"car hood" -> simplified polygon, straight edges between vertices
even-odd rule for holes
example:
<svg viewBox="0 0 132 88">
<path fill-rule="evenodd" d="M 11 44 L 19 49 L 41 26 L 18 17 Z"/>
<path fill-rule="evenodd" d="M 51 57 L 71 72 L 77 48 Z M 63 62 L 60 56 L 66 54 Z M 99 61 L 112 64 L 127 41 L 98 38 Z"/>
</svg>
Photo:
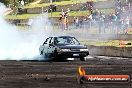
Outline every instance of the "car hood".
<svg viewBox="0 0 132 88">
<path fill-rule="evenodd" d="M 86 49 L 87 47 L 83 45 L 56 45 L 60 48 L 65 49 Z"/>
</svg>

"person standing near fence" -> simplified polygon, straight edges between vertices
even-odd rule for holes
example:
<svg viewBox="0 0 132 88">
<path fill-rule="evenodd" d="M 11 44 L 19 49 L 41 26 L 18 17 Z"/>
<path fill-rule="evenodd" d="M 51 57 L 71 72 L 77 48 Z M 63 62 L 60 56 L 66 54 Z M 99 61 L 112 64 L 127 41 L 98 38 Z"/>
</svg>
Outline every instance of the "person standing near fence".
<svg viewBox="0 0 132 88">
<path fill-rule="evenodd" d="M 117 25 L 116 27 L 117 18 L 116 14 L 112 13 L 110 19 L 111 17 L 111 22 L 112 30 L 111 31 L 112 33 L 116 33 L 117 31 Z"/>
<path fill-rule="evenodd" d="M 60 19 L 60 29 L 64 29 L 63 26 L 64 28 L 63 24 L 64 26 L 63 22 L 65 13 L 62 8 L 62 12 L 61 10 L 59 21 Z"/>
<path fill-rule="evenodd" d="M 68 22 L 69 24 L 68 20 L 69 12 L 70 12 L 69 7 L 65 13 L 63 10 L 63 8 L 61 14 L 60 13 L 61 17 L 60 18 L 62 29 L 67 30 L 68 28 Z"/>
<path fill-rule="evenodd" d="M 59 14 L 61 15 L 59 20 L 62 20 L 64 17 L 65 13 L 62 8 L 62 12 Z"/>
<path fill-rule="evenodd" d="M 126 31 L 124 31 L 126 35 L 127 31 L 127 30 L 130 24 L 130 20 L 128 16 L 127 16 L 125 20 L 124 21 L 124 29 Z"/>
<path fill-rule="evenodd" d="M 21 0 L 20 4 L 21 2 L 21 7 L 23 8 L 25 4 L 26 3 L 22 0 Z"/>
<path fill-rule="evenodd" d="M 29 29 L 31 28 L 33 23 L 33 19 L 31 17 L 28 21 L 27 25 Z"/>
<path fill-rule="evenodd" d="M 87 30 L 89 31 L 92 27 L 92 25 L 93 17 L 91 13 L 87 18 L 87 22 L 86 20 L 87 24 L 84 25 L 88 28 Z"/>
<path fill-rule="evenodd" d="M 64 19 L 64 30 L 68 30 L 68 18 L 66 16 Z"/>
<path fill-rule="evenodd" d="M 118 33 L 123 33 L 125 31 L 123 30 L 124 24 L 124 19 L 125 18 L 121 17 L 118 23 Z"/>
<path fill-rule="evenodd" d="M 100 12 L 99 23 L 99 33 L 103 33 L 101 32 L 105 33 L 104 25 L 105 15 L 104 14 Z"/>
<path fill-rule="evenodd" d="M 79 21 L 78 17 L 75 17 L 74 20 L 74 22 L 76 29 L 79 27 Z"/>
</svg>

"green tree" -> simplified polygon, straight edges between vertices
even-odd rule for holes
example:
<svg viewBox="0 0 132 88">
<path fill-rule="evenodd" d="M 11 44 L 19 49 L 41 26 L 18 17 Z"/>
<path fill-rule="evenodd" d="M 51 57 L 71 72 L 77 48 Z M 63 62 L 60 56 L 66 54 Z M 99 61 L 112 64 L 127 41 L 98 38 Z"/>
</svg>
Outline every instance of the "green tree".
<svg viewBox="0 0 132 88">
<path fill-rule="evenodd" d="M 22 1 L 20 0 L 0 0 L 0 2 L 6 4 L 4 5 L 8 5 L 10 3 L 16 3 Z M 25 2 L 30 3 L 34 1 L 35 0 L 22 0 Z"/>
<path fill-rule="evenodd" d="M 6 4 L 4 5 L 8 5 L 10 1 L 11 0 L 1 0 L 0 2 Z"/>
</svg>

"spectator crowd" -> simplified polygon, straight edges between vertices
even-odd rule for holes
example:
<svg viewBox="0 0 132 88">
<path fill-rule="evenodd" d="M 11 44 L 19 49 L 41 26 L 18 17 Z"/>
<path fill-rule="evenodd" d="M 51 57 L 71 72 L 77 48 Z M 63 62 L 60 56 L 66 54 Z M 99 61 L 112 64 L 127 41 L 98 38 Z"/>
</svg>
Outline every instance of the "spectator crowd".
<svg viewBox="0 0 132 88">
<path fill-rule="evenodd" d="M 132 27 L 132 22 L 131 18 L 132 16 L 132 12 L 131 3 L 130 3 L 126 0 L 125 4 L 124 2 L 123 4 L 120 0 L 116 0 L 115 4 L 115 8 L 112 12 L 107 14 L 97 9 L 93 10 L 93 9 L 90 4 L 90 8 L 89 9 L 91 14 L 88 16 L 84 18 L 86 19 L 79 19 L 78 17 L 74 17 L 74 25 L 76 29 L 79 28 L 87 28 L 89 30 L 93 30 L 91 29 L 96 28 L 98 29 L 98 33 L 107 33 L 108 31 L 112 33 L 127 33 L 126 29 L 129 29 L 127 28 Z M 67 16 L 68 16 L 69 11 L 64 12 L 63 10 L 61 14 L 61 19 L 64 19 L 63 21 L 64 25 L 65 24 L 64 29 L 68 29 L 68 22 L 64 23 L 66 22 L 64 20 L 68 20 Z M 65 15 L 66 13 L 66 17 Z"/>
</svg>

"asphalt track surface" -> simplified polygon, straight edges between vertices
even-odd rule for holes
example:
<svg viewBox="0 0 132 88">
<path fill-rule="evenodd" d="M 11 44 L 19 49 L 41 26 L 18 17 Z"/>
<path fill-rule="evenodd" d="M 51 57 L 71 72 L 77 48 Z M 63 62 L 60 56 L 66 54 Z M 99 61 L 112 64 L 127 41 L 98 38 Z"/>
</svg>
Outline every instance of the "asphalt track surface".
<svg viewBox="0 0 132 88">
<path fill-rule="evenodd" d="M 52 62 L 44 61 L 39 62 L 37 61 L 0 61 L 0 88 L 132 88 L 132 82 L 126 83 L 94 83 L 78 84 L 77 81 L 77 77 L 78 67 L 81 66 L 85 69 L 87 74 L 127 74 L 131 76 L 132 76 L 132 58 L 125 58 L 109 57 L 99 56 L 96 56 L 92 57 L 88 57 L 86 62 L 83 62 L 77 59 L 78 60 L 70 61 L 62 61 L 58 62 L 50 61 Z"/>
</svg>

